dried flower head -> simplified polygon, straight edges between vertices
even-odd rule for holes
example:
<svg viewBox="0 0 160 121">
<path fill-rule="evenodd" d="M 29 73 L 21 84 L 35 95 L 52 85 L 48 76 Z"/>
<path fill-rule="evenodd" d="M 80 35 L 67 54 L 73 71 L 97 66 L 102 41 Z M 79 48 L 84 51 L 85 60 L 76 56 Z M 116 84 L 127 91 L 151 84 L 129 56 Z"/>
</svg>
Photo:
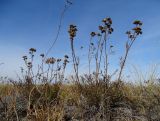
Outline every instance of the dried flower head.
<svg viewBox="0 0 160 121">
<path fill-rule="evenodd" d="M 139 27 L 136 27 L 131 30 L 134 30 L 137 35 L 142 34 L 142 29 Z"/>
<path fill-rule="evenodd" d="M 133 23 L 133 24 L 141 26 L 142 24 L 142 22 L 138 20 L 135 20 Z"/>
<path fill-rule="evenodd" d="M 44 54 L 40 54 L 40 55 L 43 59 L 44 55 Z"/>
<path fill-rule="evenodd" d="M 97 36 L 101 36 L 101 34 L 99 33 L 97 33 Z"/>
<path fill-rule="evenodd" d="M 93 46 L 94 46 L 94 43 L 89 43 Z"/>
<path fill-rule="evenodd" d="M 63 63 L 64 69 L 66 67 L 67 63 L 69 63 L 68 59 L 66 58 L 65 58 Z"/>
<path fill-rule="evenodd" d="M 70 57 L 67 55 L 63 56 L 68 59 Z"/>
<path fill-rule="evenodd" d="M 77 29 L 75 25 L 70 25 L 68 33 L 69 33 L 71 41 L 72 40 L 73 40 L 76 35 L 76 33 Z"/>
<path fill-rule="evenodd" d="M 131 39 L 135 38 L 133 34 L 129 34 L 131 35 L 127 36 Z"/>
<path fill-rule="evenodd" d="M 107 19 L 105 17 L 102 21 L 102 22 L 106 23 L 107 21 Z"/>
<path fill-rule="evenodd" d="M 60 62 L 61 60 L 62 59 L 57 59 L 57 62 Z"/>
<path fill-rule="evenodd" d="M 113 19 L 109 18 L 107 19 L 110 24 L 112 24 L 112 20 Z"/>
<path fill-rule="evenodd" d="M 33 53 L 34 52 L 36 52 L 36 49 L 34 48 L 30 48 L 29 51 Z"/>
<path fill-rule="evenodd" d="M 106 32 L 106 30 L 103 26 L 99 26 L 99 29 L 101 32 L 102 33 Z"/>
<path fill-rule="evenodd" d="M 110 48 L 113 48 L 115 46 L 111 45 L 110 44 Z"/>
<path fill-rule="evenodd" d="M 99 26 L 99 30 L 103 31 L 101 30 L 103 30 L 103 26 Z"/>
<path fill-rule="evenodd" d="M 46 64 L 54 64 L 56 61 L 56 59 L 52 57 L 50 59 L 49 57 L 46 61 Z"/>
<path fill-rule="evenodd" d="M 64 59 L 64 63 L 68 63 L 70 62 L 66 59 Z"/>
<path fill-rule="evenodd" d="M 113 28 L 109 28 L 108 33 L 110 34 L 115 30 Z"/>
<path fill-rule="evenodd" d="M 23 58 L 22 56 L 23 60 L 27 60 L 27 56 L 23 56 Z"/>
<path fill-rule="evenodd" d="M 91 32 L 90 36 L 91 35 L 93 37 L 97 34 L 95 32 Z"/>
<path fill-rule="evenodd" d="M 32 67 L 32 63 L 30 62 L 27 63 L 28 68 L 31 68 Z"/>
<path fill-rule="evenodd" d="M 80 49 L 83 49 L 85 47 L 81 46 Z"/>
<path fill-rule="evenodd" d="M 127 31 L 126 34 L 129 35 L 131 34 L 131 31 Z"/>
<path fill-rule="evenodd" d="M 112 22 L 112 19 L 110 18 L 106 18 L 101 21 L 104 22 L 106 24 L 110 24 L 111 26 Z"/>
</svg>

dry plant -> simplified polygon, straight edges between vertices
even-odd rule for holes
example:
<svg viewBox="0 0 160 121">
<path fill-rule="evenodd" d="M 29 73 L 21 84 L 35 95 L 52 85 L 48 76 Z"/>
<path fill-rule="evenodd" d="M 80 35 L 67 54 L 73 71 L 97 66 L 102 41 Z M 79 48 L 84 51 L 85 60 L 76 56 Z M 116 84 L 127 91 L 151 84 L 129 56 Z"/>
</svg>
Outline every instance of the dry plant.
<svg viewBox="0 0 160 121">
<path fill-rule="evenodd" d="M 76 50 L 73 44 L 76 42 L 77 26 L 71 24 L 68 31 L 70 39 L 71 54 L 72 58 L 70 59 L 68 55 L 66 55 L 62 58 L 48 57 L 44 54 L 40 54 L 40 64 L 35 65 L 35 54 L 37 50 L 34 48 L 30 48 L 28 55 L 23 56 L 23 59 L 25 66 L 21 68 L 21 75 L 19 75 L 19 81 L 6 78 L 1 78 L 1 81 L 5 81 L 9 83 L 0 83 L 0 117 L 2 121 L 6 121 L 15 120 L 19 121 L 23 120 L 28 121 L 68 121 L 81 120 L 88 121 L 92 120 L 103 121 L 140 121 L 144 120 L 149 121 L 156 121 L 160 120 L 160 85 L 159 80 L 153 80 L 159 78 L 154 75 L 156 71 L 154 69 L 147 81 L 146 80 L 140 84 L 136 84 L 131 82 L 123 82 L 122 77 L 123 71 L 126 65 L 128 54 L 136 39 L 142 32 L 141 25 L 142 27 L 142 22 L 138 20 L 134 21 L 135 28 L 127 32 L 128 40 L 126 43 L 124 57 L 121 58 L 120 63 L 120 69 L 111 74 L 110 73 L 109 63 L 111 63 L 109 56 L 114 46 L 109 44 L 109 38 L 113 31 L 111 18 L 108 17 L 102 20 L 102 25 L 99 26 L 97 32 L 91 32 L 88 48 L 88 73 L 81 76 L 79 72 L 80 60 L 76 54 Z M 65 77 L 66 68 L 68 64 L 72 59 L 74 74 L 69 77 Z M 115 81 L 111 81 L 111 78 L 117 74 L 119 72 Z M 66 83 L 66 78 L 71 82 Z"/>
</svg>

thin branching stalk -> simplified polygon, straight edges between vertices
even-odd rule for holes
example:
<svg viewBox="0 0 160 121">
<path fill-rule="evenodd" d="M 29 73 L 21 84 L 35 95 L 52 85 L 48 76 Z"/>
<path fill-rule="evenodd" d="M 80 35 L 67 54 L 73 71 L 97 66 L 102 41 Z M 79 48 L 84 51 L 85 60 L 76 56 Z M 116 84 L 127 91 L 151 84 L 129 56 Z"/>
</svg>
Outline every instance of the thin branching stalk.
<svg viewBox="0 0 160 121">
<path fill-rule="evenodd" d="M 100 49 L 100 53 L 99 62 L 99 67 L 101 67 L 101 63 L 103 52 L 103 46 L 104 48 L 103 44 L 104 46 L 104 41 L 102 41 Z"/>
<path fill-rule="evenodd" d="M 135 36 L 131 41 L 130 45 L 128 45 L 128 41 L 126 44 L 127 48 L 126 46 L 126 50 L 124 58 L 122 61 L 119 74 L 118 79 L 119 81 L 121 78 L 121 76 L 126 62 L 129 51 L 134 42 L 136 38 Z"/>
<path fill-rule="evenodd" d="M 105 72 L 104 77 L 105 75 L 105 80 L 104 81 L 106 82 L 108 75 L 108 60 L 107 47 L 107 33 L 105 31 L 104 38 L 104 42 L 105 50 L 104 48 L 105 54 Z"/>
<path fill-rule="evenodd" d="M 99 62 L 100 64 L 99 60 L 100 62 L 99 56 L 99 52 L 101 48 L 101 45 L 102 37 L 101 35 L 98 41 L 97 48 L 97 49 L 95 57 L 96 63 L 96 83 L 100 82 L 99 81 L 99 76 L 100 66 Z"/>
<path fill-rule="evenodd" d="M 67 2 L 67 0 L 62 11 L 60 15 L 60 18 L 57 32 L 56 36 L 53 42 L 50 47 L 47 51 L 45 55 L 44 60 L 44 62 L 47 57 L 50 51 L 51 51 L 55 44 L 58 39 L 60 32 L 62 24 L 63 19 L 66 12 L 72 4 L 71 2 Z"/>
<path fill-rule="evenodd" d="M 131 31 L 127 31 L 126 34 L 128 34 L 128 39 L 131 39 L 129 40 L 131 41 L 128 40 L 126 43 L 126 49 L 125 54 L 123 59 L 120 63 L 120 70 L 118 78 L 118 81 L 122 80 L 121 79 L 122 73 L 124 69 L 125 65 L 128 55 L 128 54 L 130 50 L 130 49 L 135 41 L 135 39 L 136 39 L 138 35 L 142 34 L 141 27 L 142 23 L 140 21 L 136 21 L 132 24 L 135 24 L 137 26 L 131 30 L 135 31 L 134 32 L 132 35 Z"/>
<path fill-rule="evenodd" d="M 89 47 L 88 54 L 88 58 L 89 70 L 89 76 L 91 73 L 91 58 L 92 60 L 91 55 L 91 45 L 92 39 L 93 37 L 91 35 L 89 42 Z"/>
<path fill-rule="evenodd" d="M 78 65 L 75 53 L 73 42 L 73 40 L 71 40 L 71 45 L 72 55 L 72 59 L 75 73 L 77 81 L 79 82 L 78 69 Z"/>
</svg>

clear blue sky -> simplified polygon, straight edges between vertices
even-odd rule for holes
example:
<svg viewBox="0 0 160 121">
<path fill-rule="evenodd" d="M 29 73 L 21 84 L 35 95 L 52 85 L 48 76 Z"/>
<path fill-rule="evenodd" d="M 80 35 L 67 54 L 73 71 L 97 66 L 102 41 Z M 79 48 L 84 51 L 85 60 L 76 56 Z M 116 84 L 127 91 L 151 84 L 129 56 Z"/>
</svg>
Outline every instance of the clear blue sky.
<svg viewBox="0 0 160 121">
<path fill-rule="evenodd" d="M 86 68 L 86 61 L 84 55 L 86 54 L 87 46 L 89 39 L 89 35 L 91 31 L 97 31 L 98 27 L 101 23 L 101 20 L 106 17 L 111 17 L 113 21 L 113 27 L 115 31 L 111 37 L 110 36 L 110 41 L 115 47 L 116 54 L 111 57 L 112 62 L 110 67 L 116 68 L 118 65 L 120 55 L 123 55 L 125 42 L 127 39 L 125 33 L 128 30 L 133 27 L 132 22 L 136 19 L 143 21 L 143 35 L 138 38 L 130 52 L 127 62 L 128 65 L 136 65 L 143 70 L 146 66 L 160 63 L 160 1 L 158 0 L 72 0 L 73 4 L 65 14 L 64 18 L 62 22 L 62 27 L 59 38 L 55 46 L 50 53 L 49 56 L 61 57 L 65 54 L 70 54 L 70 48 L 69 39 L 67 31 L 69 24 L 76 24 L 78 28 L 77 36 L 75 42 L 77 50 L 78 55 L 82 58 L 81 64 L 82 64 L 81 68 Z M 21 66 L 23 62 L 21 57 L 27 53 L 29 48 L 33 47 L 37 49 L 37 56 L 41 53 L 46 52 L 55 37 L 58 26 L 60 14 L 64 6 L 65 0 L 0 0 L 0 63 L 3 62 L 5 64 L 0 66 L 0 75 L 7 75 L 10 77 L 14 77 L 16 70 L 16 72 L 20 71 L 19 67 Z M 79 49 L 81 45 L 85 46 L 83 52 Z"/>
</svg>

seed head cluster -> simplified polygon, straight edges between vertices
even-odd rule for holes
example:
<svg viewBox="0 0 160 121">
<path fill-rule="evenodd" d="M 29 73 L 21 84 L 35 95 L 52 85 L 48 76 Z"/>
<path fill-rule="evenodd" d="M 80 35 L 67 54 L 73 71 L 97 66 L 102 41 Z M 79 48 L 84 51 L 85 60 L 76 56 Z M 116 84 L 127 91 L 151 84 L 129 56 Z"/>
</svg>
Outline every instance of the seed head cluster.
<svg viewBox="0 0 160 121">
<path fill-rule="evenodd" d="M 71 41 L 72 40 L 73 40 L 76 35 L 77 29 L 75 25 L 70 25 L 68 33 L 69 33 Z"/>
<path fill-rule="evenodd" d="M 43 58 L 44 56 L 43 52 L 42 54 L 39 55 Z"/>
<path fill-rule="evenodd" d="M 130 31 L 127 31 L 126 33 L 130 39 L 134 39 L 136 37 L 134 36 L 141 35 L 142 34 L 142 30 L 141 27 L 143 23 L 141 21 L 137 20 L 136 20 L 132 23 L 136 26 Z"/>
<path fill-rule="evenodd" d="M 56 61 L 56 59 L 52 57 L 50 59 L 49 57 L 46 61 L 46 64 L 54 64 Z"/>
<path fill-rule="evenodd" d="M 34 52 L 36 52 L 36 49 L 34 48 L 30 48 L 29 51 L 33 53 Z"/>
<path fill-rule="evenodd" d="M 101 21 L 105 24 L 100 26 L 99 27 L 99 31 L 100 29 L 101 33 L 105 33 L 108 32 L 108 34 L 112 34 L 113 30 L 114 31 L 112 27 L 111 28 L 112 23 L 112 19 L 110 18 L 105 18 Z"/>
<path fill-rule="evenodd" d="M 133 24 L 141 26 L 142 24 L 142 22 L 138 20 L 135 20 L 133 23 Z"/>
<path fill-rule="evenodd" d="M 27 56 L 24 56 L 22 57 L 25 62 L 27 60 Z"/>
<path fill-rule="evenodd" d="M 27 63 L 28 68 L 32 68 L 32 63 L 30 62 Z"/>
<path fill-rule="evenodd" d="M 134 30 L 137 35 L 142 34 L 142 29 L 139 27 L 136 27 L 131 30 Z"/>
</svg>

